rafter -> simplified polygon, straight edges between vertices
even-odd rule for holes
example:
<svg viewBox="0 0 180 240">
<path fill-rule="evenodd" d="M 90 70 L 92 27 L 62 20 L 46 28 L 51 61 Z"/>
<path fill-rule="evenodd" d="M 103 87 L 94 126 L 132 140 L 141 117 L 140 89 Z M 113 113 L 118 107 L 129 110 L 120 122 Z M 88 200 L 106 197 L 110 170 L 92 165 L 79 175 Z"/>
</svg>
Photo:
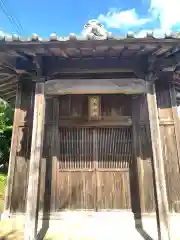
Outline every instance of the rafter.
<svg viewBox="0 0 180 240">
<path fill-rule="evenodd" d="M 174 71 L 174 69 L 178 66 L 180 66 L 180 53 L 177 53 L 172 56 L 166 57 L 153 57 L 155 56 L 149 58 L 149 63 L 154 70 L 154 71 L 158 72 L 159 71 L 163 71 L 163 70 L 167 71 L 168 67 L 169 69 L 171 68 L 172 70 L 170 71 Z"/>
<path fill-rule="evenodd" d="M 9 82 L 16 81 L 17 77 L 16 75 L 11 75 L 9 76 L 4 78 L 0 78 L 0 86 L 5 86 L 9 84 Z"/>
</svg>

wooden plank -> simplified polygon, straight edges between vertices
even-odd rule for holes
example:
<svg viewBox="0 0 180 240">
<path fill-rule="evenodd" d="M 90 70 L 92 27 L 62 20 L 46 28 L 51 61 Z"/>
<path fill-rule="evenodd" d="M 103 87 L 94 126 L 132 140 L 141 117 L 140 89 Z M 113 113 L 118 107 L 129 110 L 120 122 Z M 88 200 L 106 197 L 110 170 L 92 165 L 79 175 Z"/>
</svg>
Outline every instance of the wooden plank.
<svg viewBox="0 0 180 240">
<path fill-rule="evenodd" d="M 22 86 L 18 85 L 16 93 L 16 97 L 15 108 L 13 126 L 12 136 L 11 143 L 11 147 L 9 160 L 9 164 L 8 173 L 6 190 L 5 197 L 4 212 L 3 217 L 7 216 L 9 214 L 11 205 L 12 191 L 14 175 L 15 165 L 16 153 L 17 143 L 18 137 L 17 139 L 18 129 L 18 125 L 20 114 L 21 96 L 21 87 Z"/>
<path fill-rule="evenodd" d="M 38 212 L 38 202 L 39 198 L 38 193 L 39 191 L 40 173 L 41 158 L 43 145 L 44 122 L 45 108 L 44 85 L 44 83 L 36 83 L 35 99 L 34 106 L 33 128 L 32 133 L 31 155 L 30 160 L 29 178 L 27 198 L 26 214 L 27 214 L 25 225 L 25 234 L 24 239 L 27 240 L 32 240 L 36 239 L 37 234 Z"/>
<path fill-rule="evenodd" d="M 98 197 L 98 201 L 97 205 L 99 211 L 120 211 L 122 210 L 127 211 L 131 211 L 131 197 L 130 184 L 129 173 L 129 169 L 125 169 L 127 170 L 122 172 L 120 168 L 118 171 L 111 171 L 112 169 L 105 171 L 101 171 L 98 169 L 99 180 Z"/>
<path fill-rule="evenodd" d="M 161 126 L 160 131 L 161 129 L 161 135 L 163 146 L 163 156 L 165 160 L 165 168 L 166 180 L 167 192 L 169 207 L 169 211 L 174 213 L 179 211 L 180 204 L 179 199 L 180 201 L 180 177 L 178 165 L 178 157 L 176 140 L 175 133 L 175 129 L 174 125 L 170 126 L 166 125 L 165 126 Z"/>
<path fill-rule="evenodd" d="M 170 94 L 172 110 L 173 117 L 175 130 L 175 135 L 177 148 L 178 158 L 179 172 L 180 170 L 180 132 L 179 121 L 177 105 L 176 98 L 176 93 L 174 85 L 171 85 L 170 90 Z"/>
<path fill-rule="evenodd" d="M 157 201 L 157 220 L 159 229 L 160 239 L 167 240 L 165 239 L 170 239 L 170 233 L 168 217 L 169 206 L 168 205 L 167 193 L 165 177 L 164 162 L 162 151 L 162 146 L 160 134 L 160 131 L 158 115 L 157 103 L 156 99 L 155 84 L 151 81 L 147 81 L 147 101 L 149 116 L 150 128 L 152 145 L 153 159 L 153 166 L 155 182 L 155 189 Z M 150 78 L 146 80 L 151 80 L 151 76 L 148 76 Z"/>
<path fill-rule="evenodd" d="M 28 127 L 18 127 L 16 155 L 16 157 L 13 184 L 12 196 L 11 205 L 10 209 L 12 213 L 22 212 L 23 213 L 25 212 L 26 204 L 26 199 L 28 182 L 29 164 L 31 140 L 32 127 L 26 126 Z"/>
</svg>

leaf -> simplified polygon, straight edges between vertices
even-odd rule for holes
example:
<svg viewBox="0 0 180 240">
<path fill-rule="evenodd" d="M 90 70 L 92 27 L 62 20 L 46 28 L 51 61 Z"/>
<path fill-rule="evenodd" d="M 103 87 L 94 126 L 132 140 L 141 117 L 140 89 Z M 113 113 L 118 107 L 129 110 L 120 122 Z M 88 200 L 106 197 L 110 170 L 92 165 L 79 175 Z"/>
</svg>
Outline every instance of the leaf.
<svg viewBox="0 0 180 240">
<path fill-rule="evenodd" d="M 13 115 L 13 110 L 10 105 L 6 104 L 8 103 L 0 102 L 0 165 L 4 165 L 9 162 L 9 157 L 11 138 L 12 133 Z"/>
</svg>

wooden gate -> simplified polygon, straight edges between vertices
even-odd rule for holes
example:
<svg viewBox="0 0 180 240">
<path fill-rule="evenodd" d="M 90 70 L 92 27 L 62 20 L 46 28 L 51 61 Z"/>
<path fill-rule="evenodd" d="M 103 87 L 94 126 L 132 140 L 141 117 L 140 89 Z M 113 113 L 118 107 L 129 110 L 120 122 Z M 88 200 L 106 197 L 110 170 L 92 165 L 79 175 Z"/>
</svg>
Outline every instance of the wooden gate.
<svg viewBox="0 0 180 240">
<path fill-rule="evenodd" d="M 131 208 L 130 204 L 129 175 L 129 167 L 132 156 L 132 134 L 131 127 L 62 127 L 60 130 L 60 155 L 59 168 L 61 181 L 60 186 L 64 188 L 61 191 L 61 208 L 88 209 L 94 209 L 98 210 L 103 209 L 127 209 Z"/>
<path fill-rule="evenodd" d="M 121 95 L 101 95 L 99 103 L 99 118 L 96 120 L 90 118 L 90 107 L 88 103 L 88 96 L 84 95 L 76 95 L 72 96 L 61 96 L 59 100 L 58 135 L 57 143 L 58 149 L 57 173 L 55 177 L 56 181 L 55 211 L 60 211 L 64 209 L 87 209 L 92 210 L 115 209 L 131 209 L 130 182 L 130 165 L 133 157 L 132 150 L 132 124 L 128 121 L 131 117 L 131 96 Z"/>
</svg>

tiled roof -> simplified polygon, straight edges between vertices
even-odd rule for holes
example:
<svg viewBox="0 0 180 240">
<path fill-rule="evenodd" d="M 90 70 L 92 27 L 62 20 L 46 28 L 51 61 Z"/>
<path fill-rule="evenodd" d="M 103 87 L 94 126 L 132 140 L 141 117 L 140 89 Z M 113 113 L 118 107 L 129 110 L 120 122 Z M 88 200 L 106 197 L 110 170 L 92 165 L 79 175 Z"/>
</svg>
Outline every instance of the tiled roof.
<svg viewBox="0 0 180 240">
<path fill-rule="evenodd" d="M 111 39 L 120 40 L 128 38 L 139 38 L 139 35 L 133 32 L 129 32 L 124 36 L 115 36 L 110 32 L 109 32 L 105 29 L 104 25 L 99 22 L 98 20 L 92 19 L 93 20 L 89 20 L 87 24 L 85 24 L 81 33 L 81 35 L 75 35 L 74 33 L 70 33 L 69 36 L 64 37 L 60 36 L 58 36 L 54 33 L 53 33 L 48 37 L 50 38 L 42 38 L 38 35 L 37 34 L 33 34 L 30 38 L 26 38 L 20 37 L 17 35 L 8 35 L 0 37 L 1 42 L 2 41 L 19 41 L 26 42 L 37 41 L 44 42 L 56 40 L 57 41 L 63 41 L 74 40 L 74 39 L 83 41 L 84 40 L 93 40 L 91 39 L 98 40 L 104 40 Z M 157 39 L 164 38 L 172 38 L 176 39 L 180 38 L 180 33 L 174 33 L 170 32 L 164 33 L 164 36 L 160 37 L 156 37 L 153 31 L 147 31 L 146 36 L 143 37 L 146 38 L 159 38 Z"/>
<path fill-rule="evenodd" d="M 0 97 L 9 101 L 11 99 L 15 97 L 17 83 L 19 79 L 15 76 L 22 74 L 21 69 L 16 69 L 14 62 L 16 63 L 16 58 L 26 58 L 31 55 L 33 58 L 37 56 L 54 56 L 62 58 L 61 61 L 61 72 L 66 63 L 66 59 L 69 58 L 71 68 L 77 69 L 80 65 L 82 69 L 88 69 L 87 62 L 90 57 L 97 69 L 97 62 L 93 61 L 95 57 L 100 58 L 106 56 L 117 58 L 123 58 L 127 61 L 135 56 L 153 55 L 157 57 L 164 54 L 168 58 L 170 55 L 179 54 L 180 50 L 180 33 L 166 33 L 162 38 L 158 38 L 151 32 L 147 32 L 147 34 L 144 38 L 140 38 L 134 33 L 130 32 L 125 36 L 113 36 L 113 34 L 107 31 L 102 24 L 95 20 L 90 20 L 84 27 L 83 32 L 79 36 L 72 33 L 65 37 L 60 37 L 53 33 L 49 38 L 40 38 L 37 34 L 33 34 L 31 38 L 24 38 L 16 35 L 0 37 L 0 61 L 1 59 L 0 68 Z M 87 60 L 78 65 L 78 61 L 82 59 L 82 57 Z M 48 68 L 48 62 L 44 68 Z M 124 65 L 125 60 L 121 61 Z M 119 69 L 119 62 L 115 62 L 117 63 Z M 4 60 L 6 64 L 2 64 Z M 45 61 L 48 61 L 47 57 Z M 109 68 L 109 62 L 107 63 Z M 99 64 L 100 60 L 98 60 Z"/>
<path fill-rule="evenodd" d="M 133 39 L 142 40 L 142 39 L 146 40 L 151 39 L 179 39 L 180 41 L 180 33 L 165 33 L 164 36 L 160 37 L 157 37 L 153 32 L 147 32 L 146 36 L 142 37 L 140 37 L 134 33 L 132 32 L 128 32 L 127 35 L 121 36 L 112 35 L 110 32 L 108 36 L 104 36 L 86 35 L 75 35 L 74 33 L 70 33 L 69 36 L 59 36 L 54 33 L 53 33 L 48 37 L 50 38 L 41 38 L 38 34 L 34 34 L 30 37 L 29 38 L 23 37 L 21 37 L 15 34 L 11 35 L 0 36 L 0 42 L 13 42 L 11 41 L 18 42 L 16 41 L 23 42 L 28 42 L 37 41 L 41 42 L 56 41 L 60 41 L 78 40 L 82 41 L 87 40 L 105 40 L 112 39 L 116 40 Z"/>
</svg>

